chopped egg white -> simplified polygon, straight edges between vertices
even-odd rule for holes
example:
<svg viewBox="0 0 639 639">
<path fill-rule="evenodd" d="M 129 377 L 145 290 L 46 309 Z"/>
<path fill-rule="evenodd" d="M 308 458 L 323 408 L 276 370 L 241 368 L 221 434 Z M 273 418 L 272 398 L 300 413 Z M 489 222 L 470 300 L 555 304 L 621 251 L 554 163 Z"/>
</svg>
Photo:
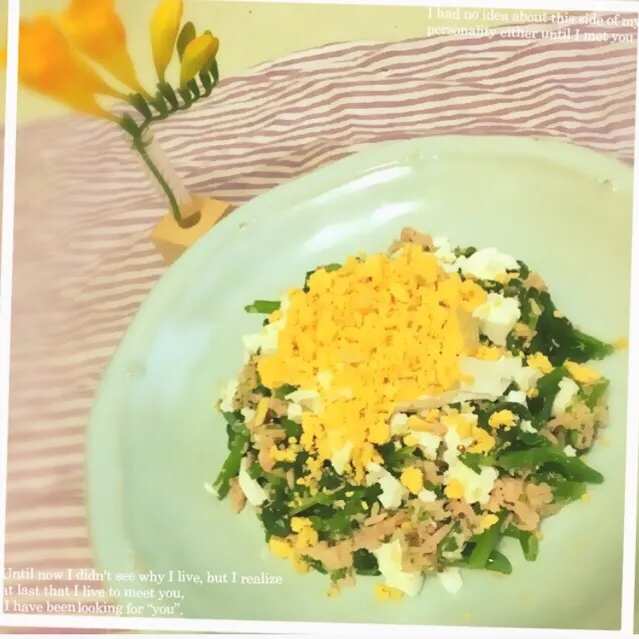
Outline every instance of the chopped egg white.
<svg viewBox="0 0 639 639">
<path fill-rule="evenodd" d="M 456 479 L 461 485 L 464 492 L 464 499 L 470 504 L 476 503 L 483 504 L 488 502 L 495 482 L 498 477 L 498 471 L 492 467 L 483 467 L 479 474 L 459 460 L 460 448 L 466 447 L 472 442 L 472 438 L 461 439 L 454 426 L 449 426 L 444 439 L 447 448 L 442 455 L 443 461 L 449 465 L 443 476 L 450 482 Z M 464 415 L 470 420 L 477 419 L 477 415 Z"/>
<path fill-rule="evenodd" d="M 382 493 L 378 499 L 383 506 L 388 509 L 397 509 L 401 504 L 403 498 L 408 494 L 408 490 L 402 485 L 400 481 L 384 468 L 378 464 L 374 463 L 369 463 L 366 467 L 367 472 L 366 479 L 367 486 L 370 486 L 376 483 L 381 487 Z"/>
<path fill-rule="evenodd" d="M 516 373 L 514 377 L 514 380 L 522 391 L 526 392 L 536 385 L 537 381 L 544 375 L 540 371 L 532 367 L 522 365 Z"/>
<path fill-rule="evenodd" d="M 563 450 L 564 454 L 569 457 L 575 457 L 576 455 L 576 449 L 570 445 L 567 445 Z"/>
<path fill-rule="evenodd" d="M 437 494 L 433 491 L 426 489 L 422 489 L 417 496 L 420 500 L 426 503 L 431 503 L 437 501 Z"/>
<path fill-rule="evenodd" d="M 297 422 L 301 422 L 302 417 L 303 413 L 303 409 L 301 405 L 294 402 L 290 402 L 287 407 L 287 418 L 293 421 Z"/>
<path fill-rule="evenodd" d="M 449 467 L 458 463 L 458 459 L 460 452 L 459 448 L 467 446 L 472 442 L 472 438 L 462 439 L 454 427 L 449 427 L 445 435 L 444 440 L 446 448 L 442 456 L 443 461 L 449 465 Z"/>
<path fill-rule="evenodd" d="M 261 344 L 261 336 L 258 332 L 258 334 L 250 334 L 242 336 L 242 340 L 247 356 L 253 355 L 259 351 Z"/>
<path fill-rule="evenodd" d="M 486 504 L 490 498 L 490 494 L 498 477 L 498 471 L 492 467 L 482 467 L 479 474 L 459 461 L 455 461 L 444 474 L 449 481 L 456 480 L 461 484 L 464 490 L 464 498 L 469 504 L 478 503 L 482 505 Z"/>
<path fill-rule="evenodd" d="M 291 402 L 299 404 L 303 407 L 306 408 L 315 413 L 320 413 L 323 407 L 318 391 L 299 389 L 292 392 L 285 396 L 285 399 Z"/>
<path fill-rule="evenodd" d="M 434 460 L 436 458 L 439 447 L 442 441 L 442 438 L 432 433 L 419 431 L 410 431 L 410 433 L 417 441 L 418 446 L 423 453 L 426 459 Z"/>
<path fill-rule="evenodd" d="M 260 353 L 263 355 L 270 355 L 276 352 L 278 347 L 279 334 L 285 325 L 285 318 L 280 319 L 264 326 L 260 334 Z"/>
<path fill-rule="evenodd" d="M 519 425 L 520 429 L 524 432 L 529 433 L 533 433 L 533 434 L 537 433 L 537 432 L 530 421 L 528 420 L 522 420 Z"/>
<path fill-rule="evenodd" d="M 241 409 L 241 413 L 244 418 L 245 422 L 249 422 L 255 417 L 256 411 L 248 407 L 245 407 Z"/>
<path fill-rule="evenodd" d="M 515 258 L 509 255 L 500 252 L 495 248 L 490 247 L 476 251 L 474 254 L 467 258 L 463 256 L 459 257 L 455 262 L 455 266 L 465 274 L 474 276 L 480 279 L 487 280 L 494 280 L 499 277 L 504 275 L 509 270 L 513 271 L 517 270 L 519 266 Z"/>
<path fill-rule="evenodd" d="M 525 392 L 521 391 L 516 391 L 514 390 L 509 392 L 506 396 L 506 400 L 513 403 L 518 403 L 527 406 L 527 397 Z"/>
<path fill-rule="evenodd" d="M 446 272 L 453 272 L 457 270 L 455 263 L 457 259 L 448 239 L 443 237 L 433 238 L 433 244 L 436 249 L 434 254 Z"/>
<path fill-rule="evenodd" d="M 238 479 L 238 483 L 248 502 L 253 506 L 260 506 L 267 498 L 267 494 L 257 481 L 250 477 L 247 466 L 248 463 L 246 458 L 243 458 L 240 465 Z"/>
<path fill-rule="evenodd" d="M 228 381 L 228 382 L 225 386 L 221 395 L 220 408 L 221 412 L 233 412 L 233 400 L 239 384 L 238 379 L 235 378 Z"/>
<path fill-rule="evenodd" d="M 349 460 L 351 452 L 353 448 L 353 444 L 350 442 L 348 442 L 338 450 L 334 451 L 331 457 L 331 463 L 336 472 L 341 476 L 344 472 L 346 464 Z"/>
<path fill-rule="evenodd" d="M 450 567 L 441 572 L 438 573 L 438 578 L 443 588 L 448 592 L 455 595 L 463 586 L 463 580 L 459 568 L 454 567 Z"/>
<path fill-rule="evenodd" d="M 259 351 L 265 355 L 272 354 L 277 351 L 279 334 L 286 324 L 286 312 L 290 306 L 290 302 L 287 293 L 280 298 L 280 308 L 282 315 L 279 320 L 265 325 L 259 333 L 246 335 L 242 337 L 245 350 L 245 360 Z"/>
<path fill-rule="evenodd" d="M 408 420 L 408 415 L 404 413 L 395 413 L 391 418 L 390 423 L 391 435 L 397 435 L 406 432 L 406 428 Z"/>
<path fill-rule="evenodd" d="M 461 373 L 469 378 L 462 381 L 461 386 L 462 393 L 471 393 L 484 396 L 495 400 L 503 396 L 506 389 L 514 380 L 521 367 L 521 359 L 514 357 L 503 357 L 498 360 L 493 361 L 467 357 L 462 357 L 460 361 Z"/>
<path fill-rule="evenodd" d="M 552 414 L 555 415 L 565 412 L 568 408 L 579 391 L 579 386 L 570 377 L 563 377 L 559 383 L 559 389 L 553 403 L 552 410 Z"/>
<path fill-rule="evenodd" d="M 507 337 L 514 327 L 521 315 L 520 305 L 518 299 L 511 297 L 505 297 L 498 293 L 490 293 L 487 295 L 487 300 L 473 311 L 473 317 L 480 319 L 480 331 L 485 335 L 495 344 L 499 346 L 505 346 Z"/>
<path fill-rule="evenodd" d="M 379 570 L 385 580 L 387 586 L 400 590 L 408 596 L 416 596 L 422 588 L 424 582 L 424 578 L 422 574 L 417 572 L 405 572 L 402 568 L 402 557 L 403 553 L 400 541 L 397 539 L 391 542 L 382 544 L 377 550 L 373 551 L 378 563 Z"/>
</svg>

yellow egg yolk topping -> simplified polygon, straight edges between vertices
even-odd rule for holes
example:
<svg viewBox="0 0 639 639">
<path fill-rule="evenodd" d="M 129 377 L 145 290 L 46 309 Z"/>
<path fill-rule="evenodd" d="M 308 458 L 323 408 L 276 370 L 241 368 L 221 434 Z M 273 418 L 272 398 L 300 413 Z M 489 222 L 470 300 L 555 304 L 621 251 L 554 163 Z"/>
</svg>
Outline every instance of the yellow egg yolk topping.
<svg viewBox="0 0 639 639">
<path fill-rule="evenodd" d="M 486 293 L 475 283 L 444 271 L 433 254 L 408 243 L 393 257 L 381 253 L 346 260 L 343 266 L 331 272 L 321 267 L 310 276 L 306 291 L 298 289 L 289 290 L 285 323 L 279 334 L 277 350 L 271 354 L 258 357 L 257 364 L 262 385 L 274 390 L 286 384 L 318 393 L 321 411 L 303 413 L 300 446 L 310 453 L 315 471 L 319 472 L 321 462 L 346 445 L 353 446 L 345 470 L 358 484 L 363 482 L 367 463 L 382 461 L 373 446 L 387 443 L 391 437 L 389 420 L 396 403 L 416 400 L 425 395 L 438 395 L 458 385 L 461 378 L 460 357 L 477 346 L 467 345 L 466 334 L 472 311 L 486 300 Z"/>
</svg>

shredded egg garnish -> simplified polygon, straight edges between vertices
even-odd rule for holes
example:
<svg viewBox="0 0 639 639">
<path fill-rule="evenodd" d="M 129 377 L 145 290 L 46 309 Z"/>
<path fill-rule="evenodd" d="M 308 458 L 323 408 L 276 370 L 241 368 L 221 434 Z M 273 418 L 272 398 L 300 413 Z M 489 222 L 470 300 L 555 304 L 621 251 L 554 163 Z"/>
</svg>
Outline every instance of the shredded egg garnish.
<svg viewBox="0 0 639 639">
<path fill-rule="evenodd" d="M 351 257 L 337 270 L 318 269 L 308 280 L 308 291 L 297 289 L 289 291 L 285 326 L 278 326 L 278 347 L 258 357 L 258 372 L 265 387 L 275 389 L 286 383 L 316 394 L 322 410 L 303 412 L 301 416 L 302 434 L 300 444 L 311 456 L 323 462 L 348 443 L 352 444 L 349 461 L 344 464 L 344 474 L 360 484 L 364 482 L 367 464 L 382 462 L 374 447 L 391 440 L 390 418 L 396 403 L 416 400 L 425 395 L 436 396 L 457 385 L 461 378 L 460 359 L 467 349 L 464 325 L 476 307 L 486 301 L 486 292 L 475 283 L 443 270 L 436 256 L 413 245 L 405 245 L 395 258 L 379 253 L 360 259 Z"/>
</svg>

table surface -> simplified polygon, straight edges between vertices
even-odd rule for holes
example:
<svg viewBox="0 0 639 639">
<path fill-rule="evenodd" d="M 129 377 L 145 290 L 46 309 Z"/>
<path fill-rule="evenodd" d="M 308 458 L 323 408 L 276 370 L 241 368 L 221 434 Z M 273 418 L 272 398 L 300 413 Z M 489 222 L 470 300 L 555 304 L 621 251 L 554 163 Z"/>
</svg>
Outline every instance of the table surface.
<svg viewBox="0 0 639 639">
<path fill-rule="evenodd" d="M 335 42 L 348 41 L 371 41 L 388 42 L 423 36 L 429 26 L 488 26 L 502 24 L 502 20 L 469 20 L 437 17 L 435 9 L 430 14 L 427 7 L 366 6 L 247 2 L 235 0 L 220 2 L 205 0 L 185 0 L 185 20 L 191 20 L 202 30 L 209 28 L 220 38 L 221 44 L 219 55 L 220 68 L 225 76 L 241 74 L 258 64 L 296 52 Z M 116 5 L 126 25 L 130 49 L 141 79 L 149 86 L 153 85 L 154 75 L 148 33 L 149 17 L 159 0 L 116 0 Z M 24 123 L 65 113 L 66 108 L 22 89 L 19 94 L 18 121 Z M 69 0 L 21 0 L 21 16 L 28 18 L 42 11 L 58 11 L 67 6 Z M 0 117 L 4 118 L 5 76 L 0 73 Z M 6 30 L 6 5 L 0 8 L 0 34 Z"/>
</svg>

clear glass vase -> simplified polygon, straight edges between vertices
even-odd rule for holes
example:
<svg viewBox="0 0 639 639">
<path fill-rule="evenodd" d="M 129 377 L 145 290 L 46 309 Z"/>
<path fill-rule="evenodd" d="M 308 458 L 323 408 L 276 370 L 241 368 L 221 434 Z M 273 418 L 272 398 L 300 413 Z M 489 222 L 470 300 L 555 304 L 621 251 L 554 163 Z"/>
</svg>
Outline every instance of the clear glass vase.
<svg viewBox="0 0 639 639">
<path fill-rule="evenodd" d="M 168 202 L 170 211 L 180 226 L 186 228 L 195 224 L 199 221 L 199 212 L 194 208 L 193 199 L 186 186 L 150 129 L 146 129 L 143 134 L 141 148 L 138 148 L 150 178 L 161 197 Z"/>
</svg>

